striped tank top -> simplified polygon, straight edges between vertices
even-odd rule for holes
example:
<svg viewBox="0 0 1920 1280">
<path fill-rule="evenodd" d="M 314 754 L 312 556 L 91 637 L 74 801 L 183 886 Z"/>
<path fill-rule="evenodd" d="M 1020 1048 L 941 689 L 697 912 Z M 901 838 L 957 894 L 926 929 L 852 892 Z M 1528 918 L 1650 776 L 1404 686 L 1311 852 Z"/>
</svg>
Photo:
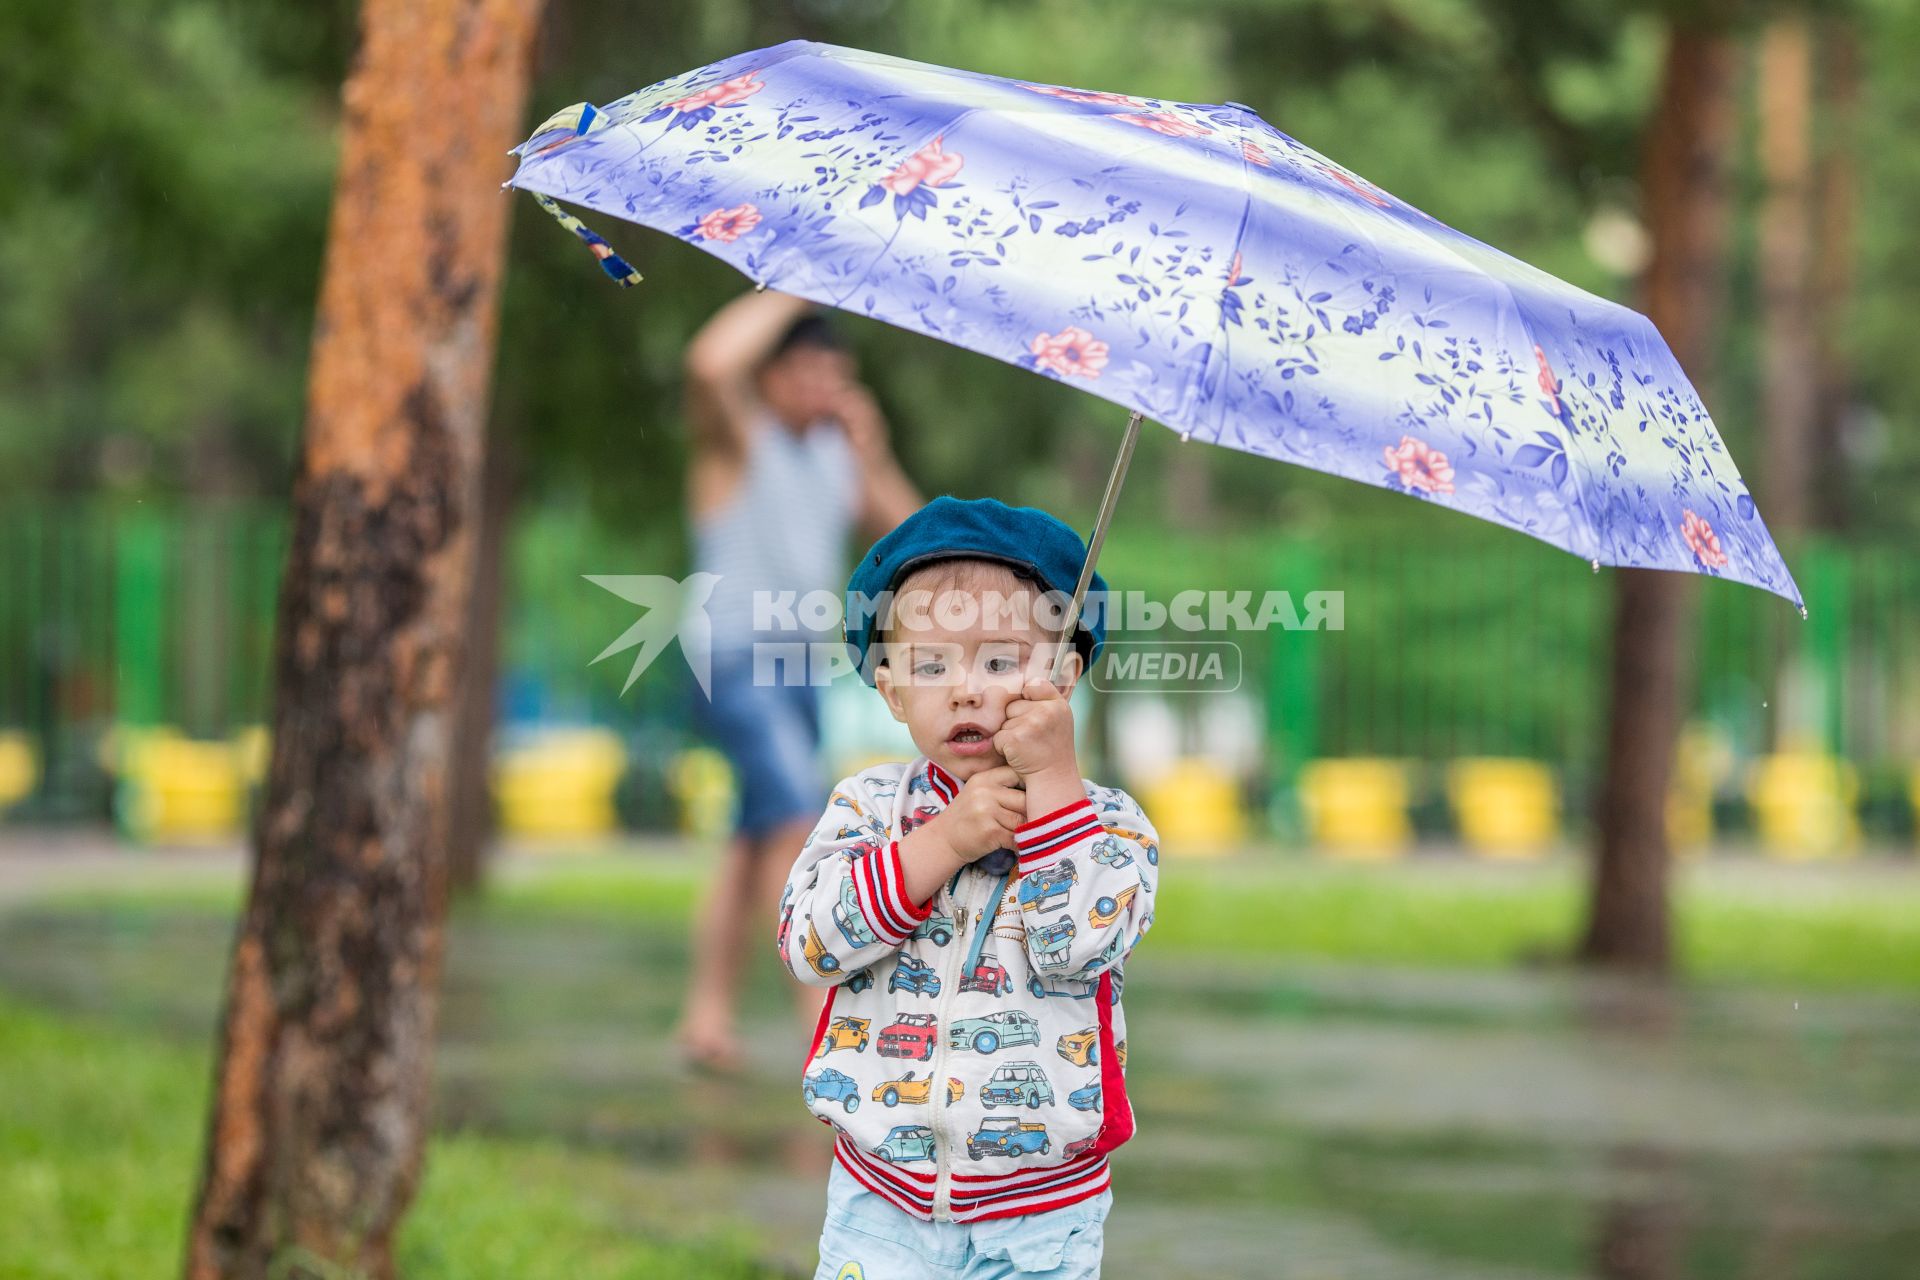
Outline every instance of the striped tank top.
<svg viewBox="0 0 1920 1280">
<path fill-rule="evenodd" d="M 845 586 L 845 541 L 857 515 L 858 485 L 857 461 L 842 429 L 822 421 L 797 434 L 768 413 L 749 434 L 747 459 L 735 494 L 715 510 L 692 519 L 693 569 L 719 575 L 706 607 L 715 651 L 741 651 L 754 643 L 754 594 L 827 592 L 834 606 L 827 625 L 809 625 L 808 615 L 793 603 L 794 631 L 781 618 L 761 637 L 789 641 L 838 641 Z"/>
</svg>

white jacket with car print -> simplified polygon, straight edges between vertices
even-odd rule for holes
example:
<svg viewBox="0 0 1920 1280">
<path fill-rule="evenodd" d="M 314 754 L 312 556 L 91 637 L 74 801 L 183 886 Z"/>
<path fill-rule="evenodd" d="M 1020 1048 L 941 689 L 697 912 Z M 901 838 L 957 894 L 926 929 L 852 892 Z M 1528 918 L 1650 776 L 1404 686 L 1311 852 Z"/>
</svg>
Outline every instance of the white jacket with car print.
<svg viewBox="0 0 1920 1280">
<path fill-rule="evenodd" d="M 1158 859 L 1157 836 L 1137 803 L 1123 791 L 1086 782 L 1086 799 L 1029 819 L 1016 830 L 1017 866 L 1004 880 L 970 863 L 924 905 L 907 901 L 899 842 L 957 796 L 960 783 L 925 757 L 874 766 L 841 781 L 790 874 L 780 906 L 777 939 L 783 963 L 800 981 L 829 989 L 802 1080 L 803 1097 L 812 1113 L 839 1130 L 835 1158 L 865 1187 L 921 1219 L 966 1221 L 1043 1211 L 1099 1194 L 1109 1186 L 1107 1153 L 1131 1137 L 1134 1123 L 1124 1088 L 1125 1024 L 1120 1004 L 1122 964 L 1152 923 Z"/>
</svg>

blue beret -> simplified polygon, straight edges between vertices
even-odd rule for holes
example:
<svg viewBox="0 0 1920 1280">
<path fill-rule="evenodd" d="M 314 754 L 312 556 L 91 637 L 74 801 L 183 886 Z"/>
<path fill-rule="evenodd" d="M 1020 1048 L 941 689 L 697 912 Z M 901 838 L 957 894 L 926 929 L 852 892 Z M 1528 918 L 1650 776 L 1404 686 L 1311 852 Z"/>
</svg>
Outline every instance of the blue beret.
<svg viewBox="0 0 1920 1280">
<path fill-rule="evenodd" d="M 975 558 L 1001 562 L 1026 573 L 1070 600 L 1086 557 L 1086 545 L 1077 533 L 1057 517 L 1034 507 L 1012 507 L 992 498 L 966 500 L 940 495 L 875 542 L 850 575 L 843 633 L 854 663 L 868 684 L 875 684 L 868 653 L 878 627 L 880 610 L 869 606 L 891 591 L 911 572 L 940 559 Z M 1105 608 L 1095 609 L 1079 621 L 1074 641 L 1088 670 L 1105 642 Z M 1089 597 L 1104 596 L 1108 586 L 1096 570 L 1089 583 Z"/>
</svg>

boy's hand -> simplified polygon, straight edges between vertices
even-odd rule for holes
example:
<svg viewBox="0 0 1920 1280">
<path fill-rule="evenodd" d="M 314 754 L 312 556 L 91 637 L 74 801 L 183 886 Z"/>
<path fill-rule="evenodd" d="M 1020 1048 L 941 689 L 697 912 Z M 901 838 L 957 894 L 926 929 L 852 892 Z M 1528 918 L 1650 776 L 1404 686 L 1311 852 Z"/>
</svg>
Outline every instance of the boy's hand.
<svg viewBox="0 0 1920 1280">
<path fill-rule="evenodd" d="M 1022 779 L 1058 775 L 1079 784 L 1080 775 L 1075 750 L 1073 713 L 1069 702 L 1051 682 L 1043 679 L 1030 679 L 1019 697 L 1008 703 L 1002 728 L 993 737 L 994 747 Z"/>
<path fill-rule="evenodd" d="M 998 766 L 967 778 L 953 802 L 921 829 L 936 829 L 941 840 L 964 862 L 970 863 L 997 849 L 1015 848 L 1014 829 L 1026 820 L 1027 804 L 1018 773 L 1009 766 Z"/>
</svg>

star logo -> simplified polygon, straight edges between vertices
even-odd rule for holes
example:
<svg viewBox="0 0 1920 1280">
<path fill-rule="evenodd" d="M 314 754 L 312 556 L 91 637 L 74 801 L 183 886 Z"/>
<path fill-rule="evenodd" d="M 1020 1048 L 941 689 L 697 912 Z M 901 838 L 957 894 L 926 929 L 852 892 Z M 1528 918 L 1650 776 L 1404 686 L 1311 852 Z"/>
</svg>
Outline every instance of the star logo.
<svg viewBox="0 0 1920 1280">
<path fill-rule="evenodd" d="M 645 610 L 644 614 L 594 658 L 590 666 L 629 649 L 638 648 L 621 691 L 624 695 L 675 636 L 703 695 L 709 695 L 711 644 L 711 625 L 704 608 L 721 576 L 701 571 L 682 581 L 659 575 L 584 575 L 587 581 Z"/>
</svg>

